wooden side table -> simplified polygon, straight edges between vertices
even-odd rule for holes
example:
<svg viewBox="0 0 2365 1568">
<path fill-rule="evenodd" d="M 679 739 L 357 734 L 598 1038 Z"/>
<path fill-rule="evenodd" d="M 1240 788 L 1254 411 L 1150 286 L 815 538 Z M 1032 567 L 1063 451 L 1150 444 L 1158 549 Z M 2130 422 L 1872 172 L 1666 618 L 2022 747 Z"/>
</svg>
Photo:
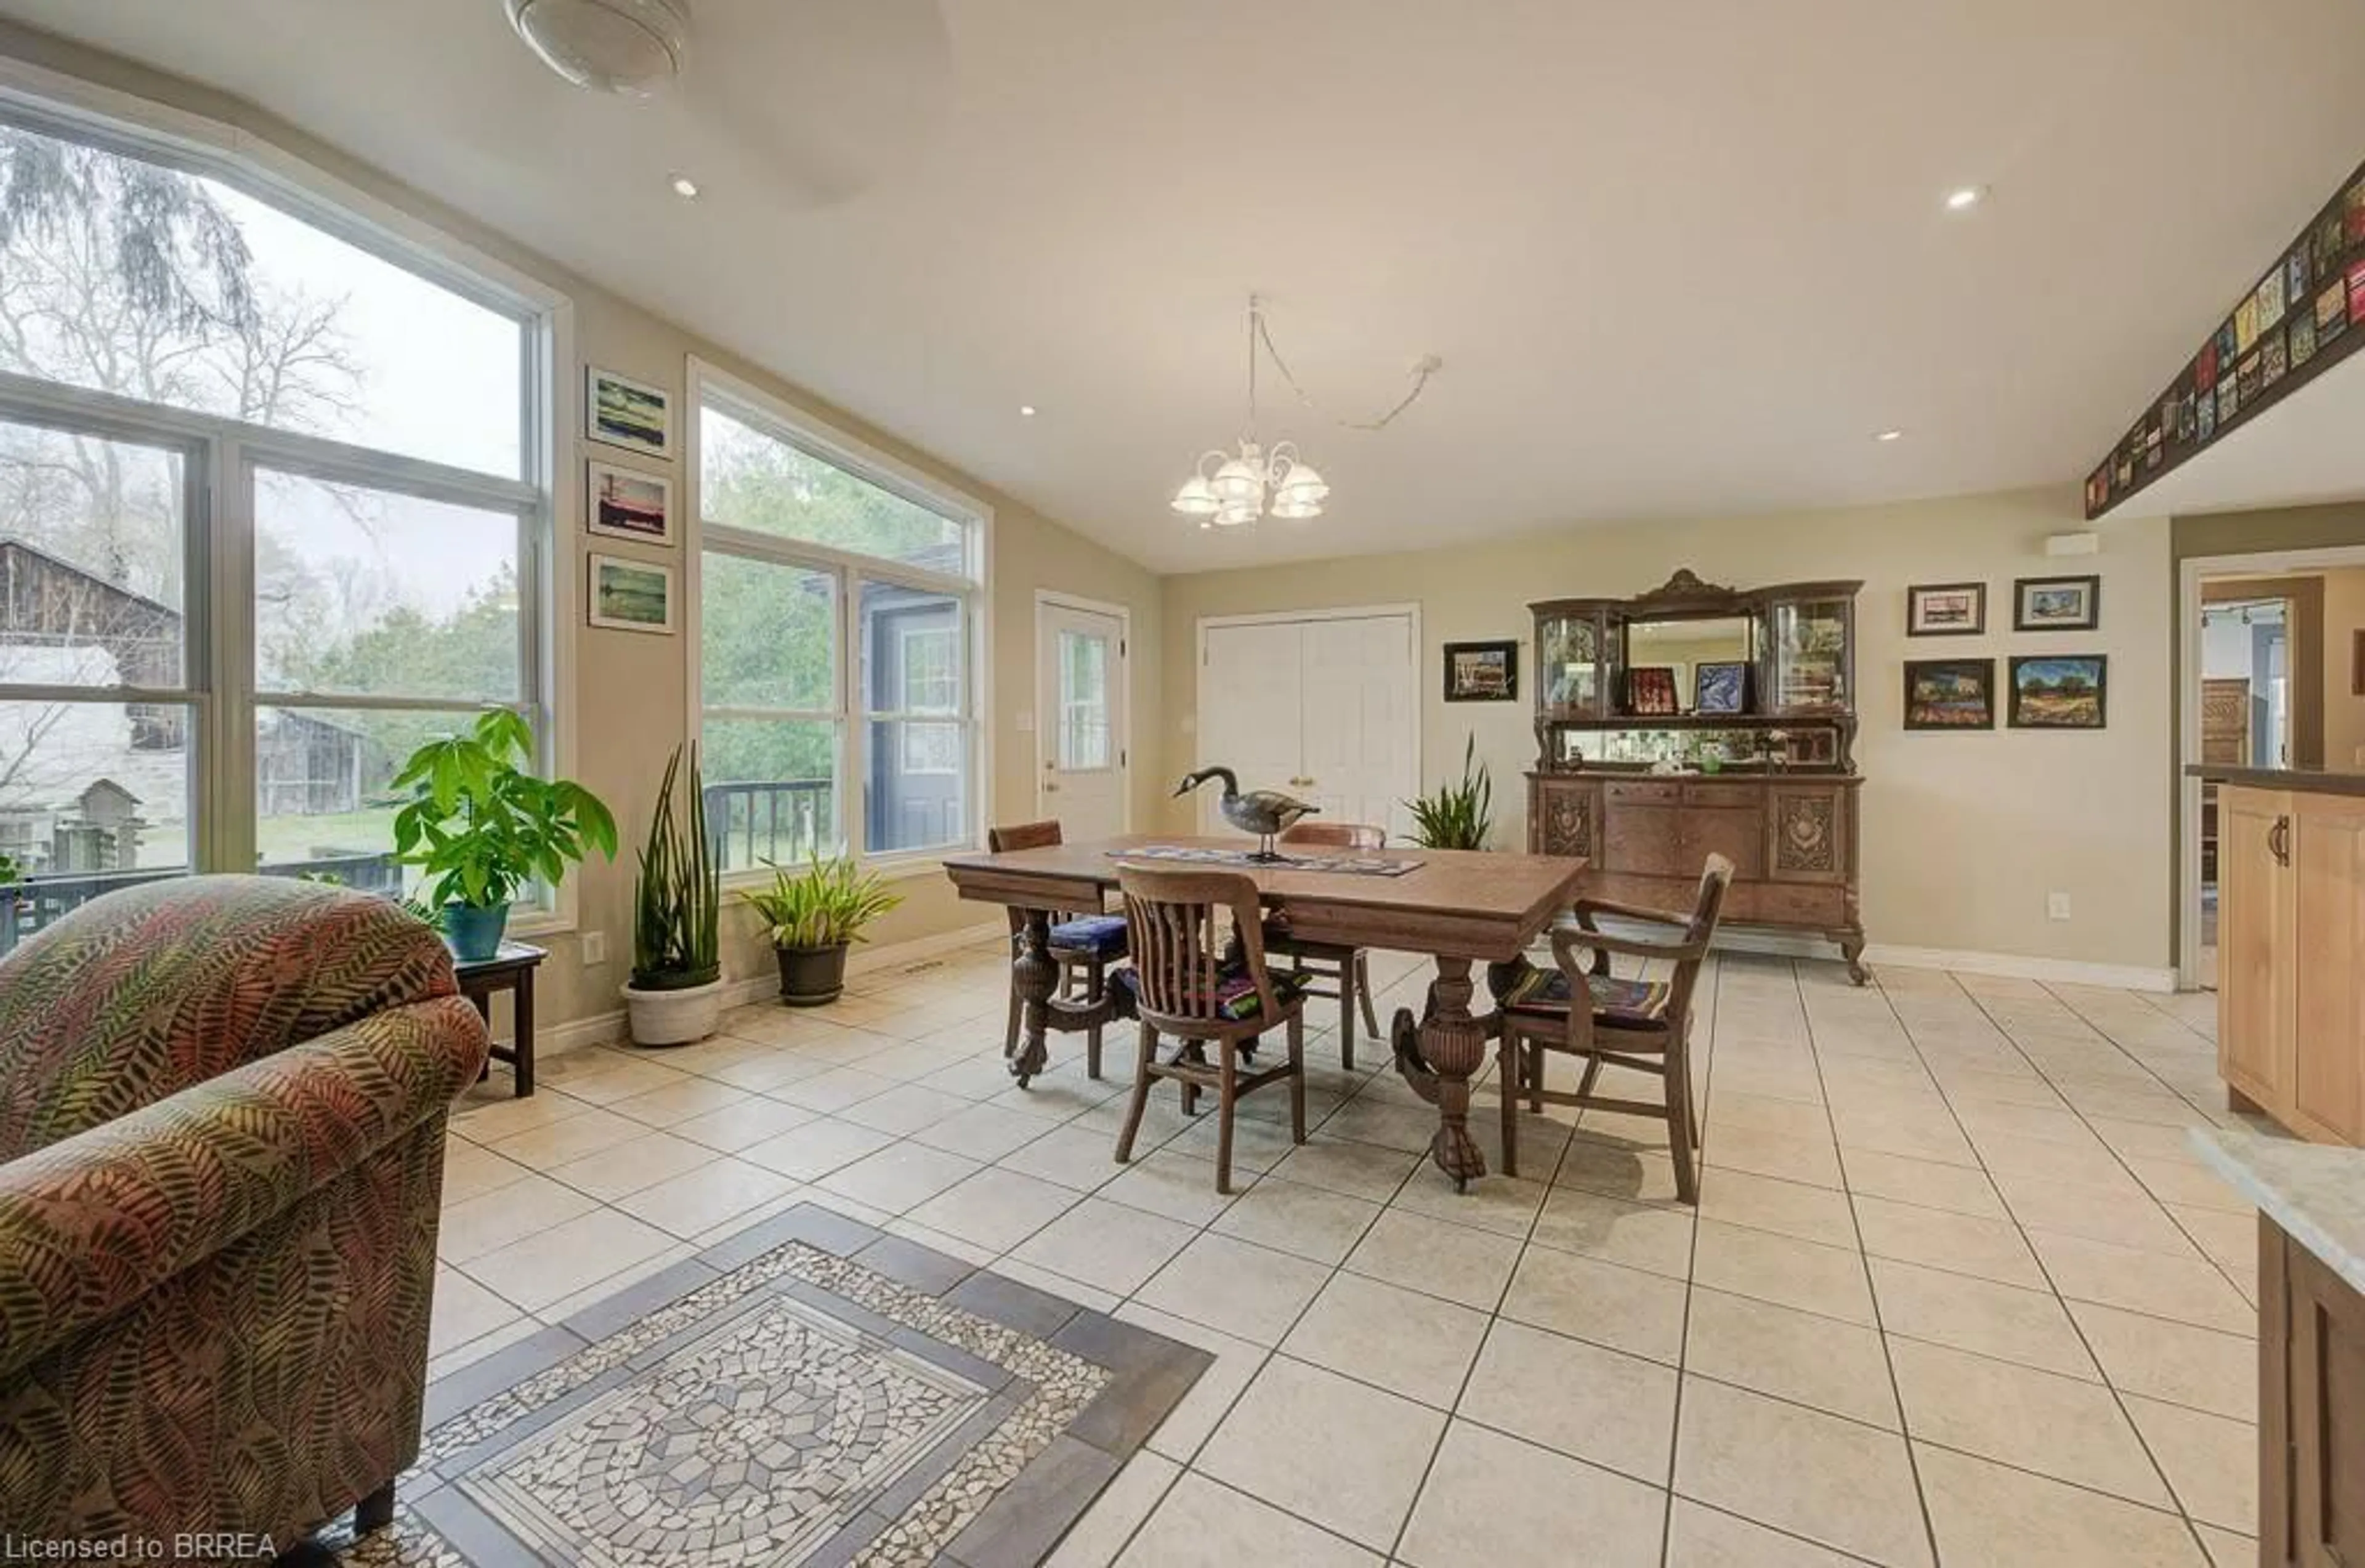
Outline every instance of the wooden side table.
<svg viewBox="0 0 2365 1568">
<path fill-rule="evenodd" d="M 528 1097 L 533 1092 L 534 1012 L 535 972 L 547 956 L 544 949 L 518 942 L 504 941 L 490 959 L 474 962 L 455 961 L 454 970 L 462 994 L 472 1002 L 489 1027 L 491 997 L 505 990 L 513 995 L 514 1045 L 509 1048 L 494 1045 L 489 1058 L 509 1063 L 513 1067 L 516 1097 Z M 489 1076 L 489 1059 L 483 1076 Z"/>
</svg>

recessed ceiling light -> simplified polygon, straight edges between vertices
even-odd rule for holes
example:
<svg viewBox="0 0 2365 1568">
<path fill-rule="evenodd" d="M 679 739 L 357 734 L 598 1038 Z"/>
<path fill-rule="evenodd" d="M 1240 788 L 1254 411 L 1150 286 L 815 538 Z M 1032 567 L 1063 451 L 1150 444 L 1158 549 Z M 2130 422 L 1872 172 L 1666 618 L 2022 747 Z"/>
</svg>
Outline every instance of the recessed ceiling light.
<svg viewBox="0 0 2365 1568">
<path fill-rule="evenodd" d="M 1987 193 L 1984 186 L 1964 186 L 1950 192 L 1945 198 L 1945 205 L 1948 210 L 1959 212 L 1967 210 L 1978 205 L 1984 198 Z"/>
<path fill-rule="evenodd" d="M 1886 443 L 1897 442 L 1902 439 L 1905 433 L 1904 430 L 1892 428 L 1876 432 L 1873 438 L 1877 442 Z"/>
<path fill-rule="evenodd" d="M 700 196 L 700 185 L 687 175 L 677 174 L 669 177 L 669 186 L 676 195 L 685 199 L 694 199 Z"/>
<path fill-rule="evenodd" d="M 1019 411 L 1022 417 L 1030 419 L 1036 417 L 1037 413 L 1037 408 L 1030 404 L 1020 405 Z"/>
</svg>

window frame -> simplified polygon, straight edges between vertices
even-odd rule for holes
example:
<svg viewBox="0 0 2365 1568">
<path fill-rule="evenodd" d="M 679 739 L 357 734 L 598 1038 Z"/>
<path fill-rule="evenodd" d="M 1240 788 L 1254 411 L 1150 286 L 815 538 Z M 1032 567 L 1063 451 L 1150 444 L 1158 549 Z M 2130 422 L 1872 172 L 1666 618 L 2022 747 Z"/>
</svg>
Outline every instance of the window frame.
<svg viewBox="0 0 2365 1568">
<path fill-rule="evenodd" d="M 174 701 L 190 706 L 190 871 L 254 871 L 260 814 L 254 725 L 257 708 L 407 706 L 456 713 L 520 707 L 535 725 L 537 768 L 554 778 L 572 771 L 576 744 L 574 691 L 560 673 L 574 667 L 575 575 L 561 521 L 582 498 L 566 432 L 580 414 L 577 379 L 557 371 L 575 363 L 573 304 L 556 289 L 252 132 L 10 58 L 0 57 L 0 123 L 219 182 L 385 263 L 519 324 L 521 472 L 508 476 L 0 371 L 0 417 L 186 448 L 192 504 L 185 508 L 185 694 L 119 693 L 110 700 Z M 254 472 L 260 467 L 452 504 L 512 512 L 519 518 L 521 696 L 516 703 L 420 702 L 260 691 L 254 644 Z M 575 878 L 511 921 L 524 935 L 573 930 L 578 915 Z"/>
<path fill-rule="evenodd" d="M 686 740 L 698 740 L 708 719 L 824 719 L 839 726 L 835 793 L 844 850 L 859 865 L 892 878 L 933 873 L 946 857 L 981 846 L 991 795 L 992 748 L 990 666 L 993 510 L 986 502 L 693 355 L 689 361 L 681 480 L 688 497 L 685 530 Z M 959 841 L 914 850 L 874 851 L 867 843 L 870 710 L 861 688 L 861 595 L 869 581 L 959 599 L 966 671 L 958 715 L 970 773 Z M 713 522 L 706 517 L 703 490 L 704 411 L 711 401 L 739 421 L 902 498 L 967 526 L 967 575 L 947 574 L 824 544 Z M 837 639 L 832 712 L 709 708 L 703 695 L 703 558 L 709 551 L 829 574 L 835 584 Z M 761 868 L 723 873 L 725 886 L 747 886 L 771 875 Z"/>
</svg>

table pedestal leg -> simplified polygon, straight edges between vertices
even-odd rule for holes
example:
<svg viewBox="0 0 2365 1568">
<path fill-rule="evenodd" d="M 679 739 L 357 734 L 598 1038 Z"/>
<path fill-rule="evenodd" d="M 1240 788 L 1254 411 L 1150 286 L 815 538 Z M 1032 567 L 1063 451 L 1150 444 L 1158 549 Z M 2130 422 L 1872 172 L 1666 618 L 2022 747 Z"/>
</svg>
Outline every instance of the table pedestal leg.
<svg viewBox="0 0 2365 1568">
<path fill-rule="evenodd" d="M 1398 1070 L 1422 1098 L 1439 1106 L 1440 1125 L 1429 1149 L 1436 1165 L 1461 1188 L 1487 1171 L 1484 1155 L 1467 1133 L 1470 1080 L 1483 1070 L 1489 1028 L 1471 1013 L 1471 959 L 1440 957 L 1435 959 L 1438 974 L 1429 988 L 1424 1017 L 1417 1024 L 1408 1009 L 1400 1009 L 1393 1021 L 1392 1037 Z"/>
<path fill-rule="evenodd" d="M 1021 1028 L 1014 1045 L 1014 1054 L 1006 1060 L 1006 1069 L 1023 1089 L 1048 1063 L 1046 1034 L 1050 1001 L 1059 982 L 1059 967 L 1048 954 L 1049 912 L 1038 909 L 1025 910 L 1012 972 L 1014 991 L 1021 1002 Z"/>
</svg>

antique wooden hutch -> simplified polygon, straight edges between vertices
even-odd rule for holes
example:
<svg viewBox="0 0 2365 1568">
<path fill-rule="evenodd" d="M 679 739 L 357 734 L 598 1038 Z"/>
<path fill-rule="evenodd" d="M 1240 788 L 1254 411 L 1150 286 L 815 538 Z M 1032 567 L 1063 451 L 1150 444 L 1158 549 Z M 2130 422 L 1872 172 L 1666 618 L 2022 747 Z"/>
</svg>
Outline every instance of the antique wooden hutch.
<svg viewBox="0 0 2365 1568">
<path fill-rule="evenodd" d="M 1724 909 L 1725 924 L 1814 934 L 1838 944 L 1856 983 L 1863 983 L 1857 805 L 1861 778 L 1855 769 L 1855 602 L 1861 582 L 1801 583 L 1743 591 L 1706 584 L 1684 569 L 1662 587 L 1634 599 L 1575 599 L 1534 604 L 1538 765 L 1529 776 L 1530 849 L 1590 860 L 1584 891 L 1590 896 L 1671 910 L 1689 909 L 1705 856 L 1722 853 L 1737 868 Z"/>
</svg>

